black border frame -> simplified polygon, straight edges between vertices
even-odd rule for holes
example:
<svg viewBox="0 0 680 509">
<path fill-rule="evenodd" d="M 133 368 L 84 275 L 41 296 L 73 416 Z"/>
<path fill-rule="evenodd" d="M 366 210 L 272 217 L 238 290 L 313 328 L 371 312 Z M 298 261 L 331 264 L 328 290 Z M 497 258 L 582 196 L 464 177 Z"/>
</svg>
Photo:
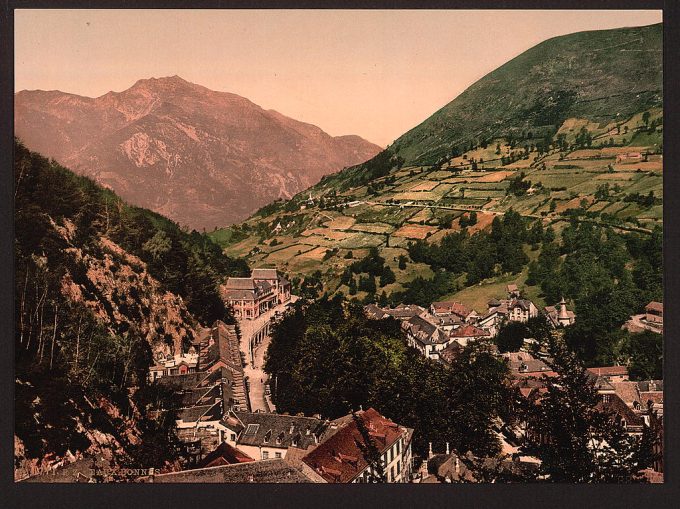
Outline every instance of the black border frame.
<svg viewBox="0 0 680 509">
<path fill-rule="evenodd" d="M 672 143 L 680 130 L 679 70 L 675 67 L 680 46 L 680 2 L 672 0 L 426 0 L 419 2 L 400 0 L 193 0 L 4 0 L 0 14 L 0 163 L 0 233 L 0 320 L 2 335 L 0 343 L 0 372 L 2 379 L 0 425 L 0 507 L 69 507 L 111 507 L 142 506 L 146 507 L 229 506 L 241 505 L 253 509 L 268 505 L 275 507 L 318 507 L 366 505 L 404 507 L 433 506 L 492 507 L 554 507 L 597 506 L 601 508 L 652 507 L 672 507 L 680 501 L 680 481 L 678 477 L 678 452 L 676 434 L 680 429 L 677 402 L 680 355 L 678 316 L 680 276 L 674 269 L 680 264 L 680 231 L 676 218 L 680 217 L 680 201 L 673 200 L 680 189 L 680 149 Z M 663 9 L 664 37 L 664 110 L 665 114 L 664 233 L 664 302 L 666 309 L 664 382 L 667 402 L 665 410 L 665 483 L 657 485 L 552 485 L 521 484 L 511 485 L 395 485 L 364 485 L 348 488 L 336 485 L 226 485 L 212 484 L 140 485 L 136 484 L 106 485 L 14 483 L 13 478 L 14 376 L 13 347 L 13 277 L 13 105 L 14 79 L 13 10 L 23 8 L 175 8 L 182 9 L 265 8 L 430 9 L 441 8 L 466 9 Z"/>
</svg>

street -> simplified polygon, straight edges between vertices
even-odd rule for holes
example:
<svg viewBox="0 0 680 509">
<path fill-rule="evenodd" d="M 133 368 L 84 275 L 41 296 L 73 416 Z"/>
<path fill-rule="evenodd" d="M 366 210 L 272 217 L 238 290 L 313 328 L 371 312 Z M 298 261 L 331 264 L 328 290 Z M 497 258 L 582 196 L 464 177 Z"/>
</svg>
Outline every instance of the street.
<svg viewBox="0 0 680 509">
<path fill-rule="evenodd" d="M 248 393 L 251 411 L 275 412 L 275 408 L 269 397 L 264 395 L 265 385 L 268 381 L 264 368 L 264 358 L 271 338 L 267 335 L 263 338 L 260 344 L 254 346 L 252 354 L 252 363 L 250 348 L 251 338 L 267 324 L 274 316 L 277 311 L 283 312 L 287 305 L 296 301 L 298 297 L 292 295 L 289 303 L 279 305 L 269 310 L 254 320 L 240 319 L 239 324 L 241 332 L 240 348 L 245 357 L 246 363 L 244 370 L 245 375 L 248 381 Z"/>
</svg>

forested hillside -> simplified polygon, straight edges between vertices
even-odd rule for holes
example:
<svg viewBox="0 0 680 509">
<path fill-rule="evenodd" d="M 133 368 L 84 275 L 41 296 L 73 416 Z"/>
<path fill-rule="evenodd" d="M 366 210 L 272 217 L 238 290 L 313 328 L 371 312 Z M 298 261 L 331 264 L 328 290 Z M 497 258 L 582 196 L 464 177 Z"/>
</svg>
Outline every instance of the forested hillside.
<svg viewBox="0 0 680 509">
<path fill-rule="evenodd" d="M 48 460 L 68 454 L 103 453 L 117 463 L 134 460 L 150 466 L 161 466 L 168 457 L 171 418 L 159 423 L 146 416 L 146 402 L 163 396 L 147 386 L 148 369 L 156 353 L 176 353 L 187 348 L 201 325 L 219 319 L 231 322 L 233 318 L 218 295 L 218 285 L 225 276 L 248 273 L 246 262 L 224 257 L 216 244 L 196 232 L 185 232 L 172 222 L 152 212 L 125 204 L 119 197 L 15 142 L 15 277 L 16 425 L 17 475 L 40 471 L 39 458 Z"/>
</svg>

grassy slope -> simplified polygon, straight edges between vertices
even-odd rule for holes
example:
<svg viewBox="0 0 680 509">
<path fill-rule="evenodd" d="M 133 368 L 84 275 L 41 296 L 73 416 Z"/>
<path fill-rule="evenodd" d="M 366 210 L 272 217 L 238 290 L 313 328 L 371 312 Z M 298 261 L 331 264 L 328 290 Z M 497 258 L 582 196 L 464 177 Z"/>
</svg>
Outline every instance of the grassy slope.
<svg viewBox="0 0 680 509">
<path fill-rule="evenodd" d="M 457 219 L 463 211 L 438 209 L 433 207 L 475 205 L 489 211 L 502 212 L 512 208 L 525 215 L 544 216 L 554 224 L 565 210 L 578 207 L 585 198 L 593 211 L 602 210 L 625 220 L 630 215 L 649 227 L 661 220 L 661 205 L 646 210 L 620 201 L 626 193 L 654 191 L 657 196 L 662 196 L 662 156 L 653 156 L 648 163 L 617 164 L 616 154 L 648 147 L 654 151 L 662 142 L 662 122 L 657 133 L 636 132 L 643 127 L 642 111 L 650 111 L 650 120 L 662 120 L 660 51 L 661 26 L 580 33 L 549 40 L 533 48 L 486 76 L 419 126 L 402 136 L 394 145 L 407 161 L 401 168 L 394 167 L 387 175 L 347 188 L 367 169 L 360 165 L 331 176 L 296 197 L 284 207 L 284 202 L 244 223 L 250 237 L 243 240 L 224 229 L 210 234 L 232 255 L 247 255 L 253 248 L 260 251 L 248 257 L 252 265 L 279 267 L 293 275 L 321 270 L 332 289 L 344 267 L 352 261 L 344 258 L 350 249 L 357 260 L 372 245 L 378 245 L 390 265 L 394 265 L 385 246 L 389 234 L 389 248 L 403 248 L 410 239 L 401 237 L 403 225 L 414 225 L 408 233 L 426 232 L 431 227 L 430 241 L 439 241 L 445 234 L 459 228 Z M 516 149 L 537 141 L 538 135 L 561 133 L 572 144 L 583 125 L 594 135 L 593 148 L 560 154 L 555 151 L 536 160 L 536 151 L 510 165 L 501 166 L 500 157 L 513 151 L 504 136 L 533 132 L 533 138 L 520 141 Z M 450 147 L 452 142 L 485 128 L 484 136 L 494 136 L 486 148 L 479 147 L 434 169 L 428 164 L 413 164 L 413 160 L 426 161 L 439 156 L 441 147 Z M 546 101 L 554 90 L 576 90 L 576 101 L 551 117 L 558 124 L 540 127 L 552 110 L 546 111 Z M 523 196 L 505 195 L 510 180 L 523 172 L 532 183 L 542 183 L 545 191 Z M 336 195 L 349 201 L 360 200 L 364 203 L 337 211 L 306 203 L 310 190 L 313 197 Z M 594 200 L 594 192 L 604 183 L 622 188 L 611 203 Z M 387 289 L 400 289 L 421 267 L 396 272 L 398 282 Z M 471 171 L 469 161 L 472 157 L 486 161 L 479 168 L 499 172 Z M 294 220 L 294 225 L 275 236 L 269 232 L 280 221 L 284 226 Z M 322 261 L 324 249 L 340 248 L 336 255 Z M 619 147 L 595 148 L 611 138 Z M 490 224 L 491 214 L 480 214 L 480 224 Z M 405 207 L 390 207 L 387 201 L 400 200 Z M 370 194 L 369 184 L 378 188 L 377 194 Z M 504 280 L 493 283 L 504 291 Z M 451 168 L 467 168 L 456 175 Z M 269 246 L 274 236 L 280 245 Z M 496 145 L 501 144 L 501 154 L 496 153 Z M 608 165 L 614 166 L 615 173 L 608 172 Z M 557 211 L 550 211 L 553 200 Z"/>
<path fill-rule="evenodd" d="M 572 90 L 578 93 L 576 102 L 558 115 L 558 124 L 569 117 L 586 118 L 600 123 L 610 121 L 618 116 L 625 117 L 661 104 L 662 84 L 662 25 L 576 33 L 551 39 L 534 47 L 485 76 L 425 121 L 396 140 L 394 146 L 407 163 L 433 163 L 454 144 L 467 144 L 482 137 L 490 138 L 503 136 L 514 130 L 524 130 L 543 125 L 540 117 L 526 113 L 539 103 L 546 103 L 554 90 Z"/>
</svg>

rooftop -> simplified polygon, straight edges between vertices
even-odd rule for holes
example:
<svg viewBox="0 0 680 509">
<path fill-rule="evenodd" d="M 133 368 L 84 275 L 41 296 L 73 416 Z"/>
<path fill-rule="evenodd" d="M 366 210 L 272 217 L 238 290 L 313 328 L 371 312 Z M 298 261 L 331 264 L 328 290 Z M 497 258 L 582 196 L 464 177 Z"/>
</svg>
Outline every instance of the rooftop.
<svg viewBox="0 0 680 509">
<path fill-rule="evenodd" d="M 341 483 L 346 483 L 351 481 L 364 471 L 368 464 L 359 444 L 365 445 L 365 441 L 353 419 L 304 457 L 303 461 L 313 469 L 328 482 Z M 394 444 L 400 437 L 406 433 L 406 429 L 399 426 L 381 415 L 373 407 L 357 413 L 358 418 L 363 420 L 379 452 L 383 452 Z"/>
<path fill-rule="evenodd" d="M 265 460 L 239 463 L 228 465 L 196 469 L 157 475 L 141 479 L 142 482 L 165 483 L 310 483 L 315 481 L 282 459 Z"/>
<path fill-rule="evenodd" d="M 258 446 L 266 444 L 271 447 L 278 447 L 283 448 L 294 447 L 302 449 L 306 449 L 317 444 L 319 438 L 327 426 L 322 420 L 314 417 L 294 416 L 269 413 L 233 412 L 244 428 L 237 441 L 238 445 L 249 445 Z"/>
<path fill-rule="evenodd" d="M 252 279 L 274 280 L 278 279 L 278 274 L 276 269 L 255 268 L 257 269 L 253 269 L 251 275 Z"/>
</svg>

